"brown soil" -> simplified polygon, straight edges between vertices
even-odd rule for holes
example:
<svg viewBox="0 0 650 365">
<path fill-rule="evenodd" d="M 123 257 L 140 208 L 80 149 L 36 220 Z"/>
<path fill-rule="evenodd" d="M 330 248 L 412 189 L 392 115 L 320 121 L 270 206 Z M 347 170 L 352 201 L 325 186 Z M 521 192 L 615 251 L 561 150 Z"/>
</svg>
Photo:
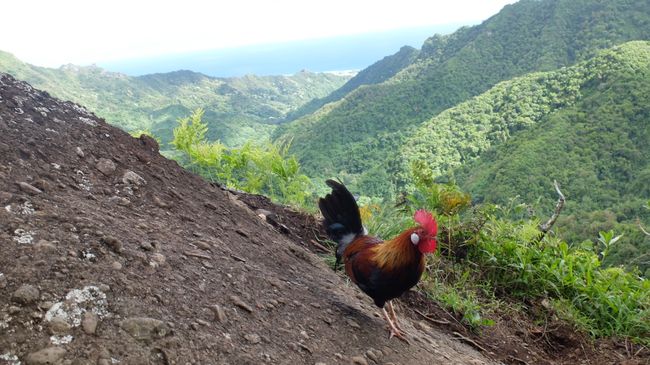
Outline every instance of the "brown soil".
<svg viewBox="0 0 650 365">
<path fill-rule="evenodd" d="M 439 308 L 413 291 L 399 305 L 403 326 L 412 335 L 410 344 L 388 337 L 384 324 L 372 302 L 313 253 L 322 253 L 317 218 L 274 205 L 263 197 L 237 194 L 208 183 L 159 155 L 156 141 L 145 137 L 136 140 L 73 103 L 60 101 L 4 74 L 0 74 L 0 331 L 0 364 L 339 364 L 430 364 L 545 363 L 624 363 L 629 358 L 623 349 L 613 347 L 570 355 L 586 343 L 581 340 L 567 343 L 569 350 L 554 351 L 554 340 L 533 342 L 535 333 L 504 318 L 486 337 L 471 335 Z M 450 323 L 442 324 L 429 321 L 415 311 Z M 529 332 L 520 337 L 514 330 Z M 501 339 L 512 345 L 501 346 Z"/>
</svg>

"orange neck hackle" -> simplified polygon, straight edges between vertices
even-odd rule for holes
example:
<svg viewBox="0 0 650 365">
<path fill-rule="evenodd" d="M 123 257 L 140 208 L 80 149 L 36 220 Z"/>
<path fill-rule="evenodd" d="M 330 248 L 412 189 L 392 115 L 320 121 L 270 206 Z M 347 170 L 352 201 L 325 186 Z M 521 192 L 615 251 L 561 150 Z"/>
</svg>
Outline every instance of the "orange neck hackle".
<svg viewBox="0 0 650 365">
<path fill-rule="evenodd" d="M 374 257 L 374 261 L 381 269 L 389 270 L 406 266 L 418 263 L 423 256 L 412 242 L 410 236 L 419 228 L 415 227 L 406 230 L 393 239 L 377 245 L 373 247 Z"/>
</svg>

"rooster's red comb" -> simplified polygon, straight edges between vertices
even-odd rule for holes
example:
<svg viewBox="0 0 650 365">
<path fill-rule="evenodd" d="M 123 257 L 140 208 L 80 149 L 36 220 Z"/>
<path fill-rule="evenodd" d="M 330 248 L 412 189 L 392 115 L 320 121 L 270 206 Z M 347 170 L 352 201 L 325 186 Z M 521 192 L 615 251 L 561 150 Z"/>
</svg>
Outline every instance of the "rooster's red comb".
<svg viewBox="0 0 650 365">
<path fill-rule="evenodd" d="M 430 236 L 435 236 L 437 233 L 437 223 L 430 212 L 425 210 L 421 209 L 416 211 L 414 215 L 414 219 L 419 225 L 425 229 Z"/>
</svg>

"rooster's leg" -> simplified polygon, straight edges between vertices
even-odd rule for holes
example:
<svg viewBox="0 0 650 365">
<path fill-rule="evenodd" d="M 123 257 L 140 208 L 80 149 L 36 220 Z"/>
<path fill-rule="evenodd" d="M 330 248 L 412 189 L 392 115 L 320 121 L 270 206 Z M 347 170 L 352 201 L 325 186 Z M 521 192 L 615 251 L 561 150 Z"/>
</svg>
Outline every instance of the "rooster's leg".
<svg viewBox="0 0 650 365">
<path fill-rule="evenodd" d="M 387 302 L 389 311 L 390 317 L 395 327 L 399 330 L 403 332 L 405 332 L 399 325 L 397 319 L 393 304 L 392 305 L 392 300 Z"/>
<path fill-rule="evenodd" d="M 382 311 L 383 315 L 389 326 L 390 334 L 390 339 L 394 336 L 408 343 L 408 341 L 405 336 L 403 332 L 397 328 L 391 319 L 385 308 L 382 308 Z"/>
</svg>

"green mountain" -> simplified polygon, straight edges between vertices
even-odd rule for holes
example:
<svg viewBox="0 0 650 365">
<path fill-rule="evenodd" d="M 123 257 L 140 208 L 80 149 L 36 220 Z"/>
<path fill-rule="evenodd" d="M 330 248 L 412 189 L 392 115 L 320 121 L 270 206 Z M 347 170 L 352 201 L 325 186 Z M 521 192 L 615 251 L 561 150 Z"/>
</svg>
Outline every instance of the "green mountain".
<svg viewBox="0 0 650 365">
<path fill-rule="evenodd" d="M 361 86 L 366 85 L 378 84 L 387 80 L 412 63 L 417 57 L 419 50 L 409 46 L 403 46 L 397 53 L 387 56 L 361 71 L 353 77 L 340 88 L 325 97 L 312 100 L 295 111 L 288 114 L 286 120 L 291 121 L 312 113 L 326 104 L 340 100 L 346 95 Z M 278 136 L 286 133 L 280 129 L 276 133 Z"/>
<path fill-rule="evenodd" d="M 251 75 L 238 78 L 215 78 L 189 71 L 183 71 L 134 77 L 108 72 L 95 66 L 83 67 L 69 65 L 56 69 L 37 67 L 22 62 L 8 53 L 0 51 L 0 71 L 8 73 L 58 97 L 82 104 L 109 122 L 126 130 L 148 129 L 167 143 L 172 137 L 172 130 L 178 118 L 188 116 L 195 108 L 204 108 L 206 112 L 204 119 L 210 126 L 210 139 L 218 139 L 227 145 L 235 146 L 251 139 L 266 139 L 285 115 L 313 99 L 324 97 L 344 84 L 352 76 L 348 74 L 314 73 L 303 71 L 290 76 L 274 76 L 260 77 Z"/>
<path fill-rule="evenodd" d="M 505 205 L 517 196 L 520 202 L 532 203 L 532 207 L 540 217 L 549 216 L 557 199 L 551 185 L 554 179 L 558 181 L 567 197 L 566 209 L 558 225 L 564 236 L 574 241 L 597 236 L 599 231 L 613 229 L 626 235 L 610 258 L 616 262 L 626 262 L 650 250 L 650 239 L 634 226 L 637 219 L 650 224 L 650 210 L 644 207 L 650 198 L 650 93 L 650 42 L 635 41 L 604 51 L 592 59 L 555 71 L 531 74 L 498 84 L 488 91 L 440 114 L 419 126 L 405 141 L 398 154 L 401 168 L 399 175 L 405 182 L 414 167 L 443 180 L 454 180 L 478 201 L 488 201 Z M 650 267 L 650 261 L 646 258 L 638 263 L 644 271 Z"/>
<path fill-rule="evenodd" d="M 391 181 L 377 186 L 377 179 L 391 179 L 399 167 L 386 163 L 421 124 L 446 109 L 486 91 L 499 82 L 537 71 L 551 70 L 593 57 L 599 50 L 631 40 L 650 39 L 650 2 L 575 0 L 523 0 L 515 4 L 506 6 L 501 12 L 477 26 L 462 28 L 449 36 L 434 36 L 427 40 L 414 61 L 391 78 L 379 84 L 361 86 L 336 102 L 330 103 L 282 128 L 283 134 L 275 137 L 280 140 L 292 140 L 291 151 L 297 154 L 309 174 L 320 177 L 339 176 L 356 185 L 360 191 L 385 191 L 399 182 Z"/>
</svg>

